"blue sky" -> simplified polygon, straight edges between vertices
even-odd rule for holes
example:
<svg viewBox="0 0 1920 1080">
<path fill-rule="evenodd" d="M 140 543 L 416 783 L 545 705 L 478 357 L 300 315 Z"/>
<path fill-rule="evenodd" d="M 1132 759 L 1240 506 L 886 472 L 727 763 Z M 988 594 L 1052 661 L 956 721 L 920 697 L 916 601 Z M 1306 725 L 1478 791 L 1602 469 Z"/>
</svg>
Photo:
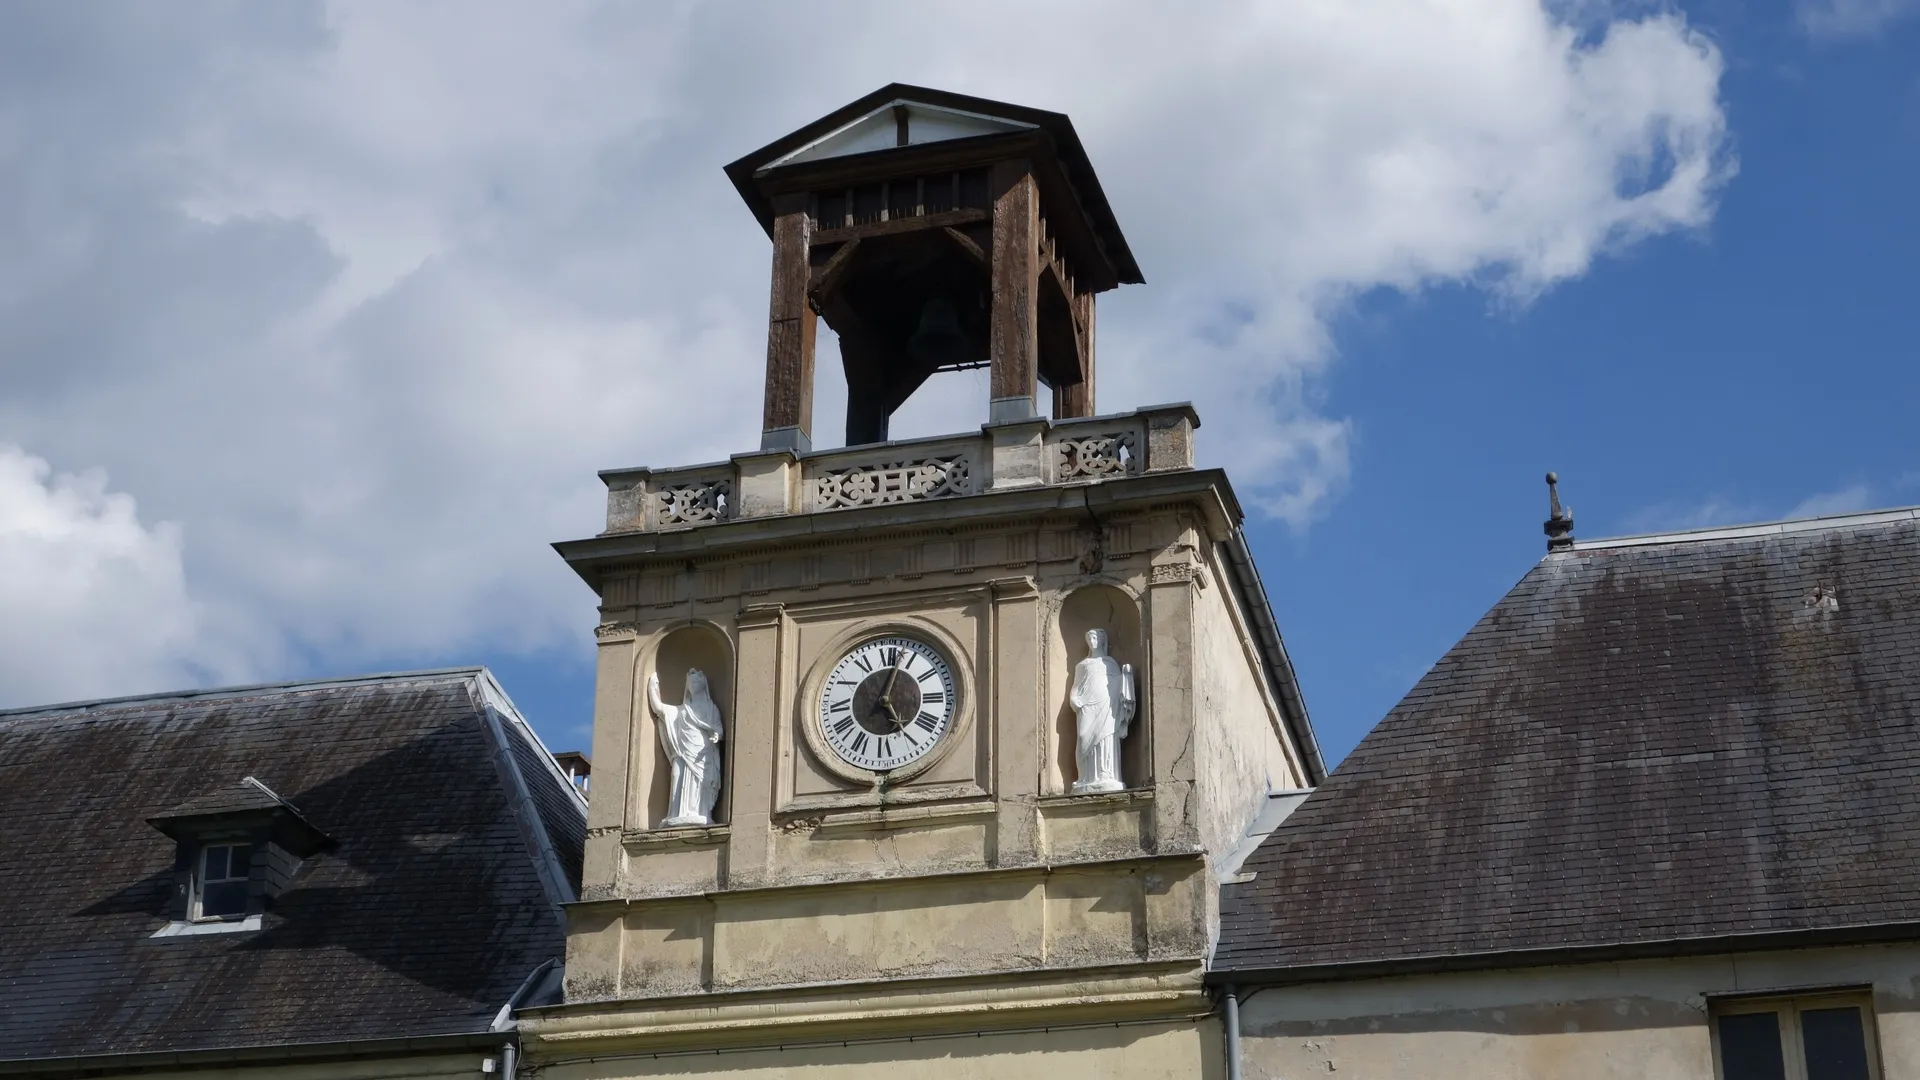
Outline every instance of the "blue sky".
<svg viewBox="0 0 1920 1080">
<path fill-rule="evenodd" d="M 932 36 L 899 5 L 839 0 L 842 61 L 823 69 L 789 47 L 816 25 L 802 6 L 302 0 L 283 3 L 21 0 L 0 10 L 0 625 L 0 706 L 217 684 L 485 662 L 557 749 L 587 744 L 594 598 L 545 545 L 597 529 L 600 467 L 708 461 L 756 444 L 767 243 L 720 174 L 723 162 L 880 85 L 898 79 L 1062 110 L 1072 115 L 1149 281 L 1101 298 L 1101 409 L 1194 399 L 1203 461 L 1228 467 L 1327 755 L 1337 760 L 1541 554 L 1545 470 L 1559 471 L 1581 535 L 1596 536 L 1920 502 L 1920 464 L 1904 419 L 1915 381 L 1912 251 L 1920 248 L 1920 4 L 1907 0 L 1652 3 L 1645 0 L 1308 0 L 1231 3 L 1176 25 L 1150 0 L 979 1 L 980 17 Z M 960 379 L 922 390 L 895 427 L 903 436 L 961 429 L 984 418 L 984 392 Z M 1029 30 L 1011 46 L 991 33 L 999 4 Z M 836 427 L 832 380 L 822 385 L 820 428 Z"/>
<path fill-rule="evenodd" d="M 1912 421 L 1920 380 L 1920 18 L 1891 21 L 1874 33 L 1836 38 L 1811 35 L 1786 8 L 1689 3 L 1690 22 L 1716 39 L 1728 62 L 1722 90 L 1739 167 L 1705 230 L 1661 237 L 1596 263 L 1585 277 L 1517 307 L 1466 284 L 1419 292 L 1375 289 L 1335 325 L 1342 360 L 1319 391 L 1354 423 L 1351 485 L 1306 531 L 1257 517 L 1248 529 L 1327 757 L 1340 758 L 1544 552 L 1545 471 L 1558 470 L 1580 534 L 1597 537 L 1920 502 L 1920 452 Z M 592 673 L 573 653 L 488 656 L 516 699 L 559 742 L 579 742 L 556 718 L 586 714 Z"/>
<path fill-rule="evenodd" d="M 1840 41 L 1809 40 L 1789 18 L 1731 4 L 1689 6 L 1694 23 L 1714 34 L 1729 61 L 1723 90 L 1740 166 L 1707 230 L 1653 240 L 1517 311 L 1491 310 L 1483 293 L 1452 287 L 1413 298 L 1377 293 L 1339 328 L 1347 360 L 1326 388 L 1359 418 L 1352 489 L 1305 537 L 1258 527 L 1255 543 L 1327 754 L 1340 756 L 1544 553 L 1545 471 L 1557 470 L 1580 535 L 1596 537 L 1920 503 L 1920 449 L 1913 419 L 1920 369 L 1920 19 L 1890 25 L 1883 35 Z"/>
</svg>

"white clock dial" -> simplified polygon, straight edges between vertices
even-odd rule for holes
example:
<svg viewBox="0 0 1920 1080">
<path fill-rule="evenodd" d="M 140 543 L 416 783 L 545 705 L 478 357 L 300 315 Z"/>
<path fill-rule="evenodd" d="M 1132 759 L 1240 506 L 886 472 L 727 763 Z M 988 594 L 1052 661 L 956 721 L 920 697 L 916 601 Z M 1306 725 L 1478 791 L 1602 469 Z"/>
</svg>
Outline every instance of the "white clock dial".
<svg viewBox="0 0 1920 1080">
<path fill-rule="evenodd" d="M 897 769 L 923 758 L 950 728 L 956 704 L 952 670 L 939 652 L 930 645 L 909 637 L 884 637 L 864 642 L 850 651 L 831 669 L 821 693 L 818 716 L 824 739 L 836 754 L 855 767 L 881 772 Z"/>
</svg>

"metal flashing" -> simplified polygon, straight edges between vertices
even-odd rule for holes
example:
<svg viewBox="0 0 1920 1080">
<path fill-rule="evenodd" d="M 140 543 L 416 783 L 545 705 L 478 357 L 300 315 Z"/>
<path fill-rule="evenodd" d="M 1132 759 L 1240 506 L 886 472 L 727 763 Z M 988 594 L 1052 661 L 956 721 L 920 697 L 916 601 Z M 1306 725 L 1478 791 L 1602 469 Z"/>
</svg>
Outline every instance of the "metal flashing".
<svg viewBox="0 0 1920 1080">
<path fill-rule="evenodd" d="M 332 689 L 389 682 L 435 681 L 471 676 L 486 671 L 482 666 L 468 666 L 339 677 L 327 677 L 142 694 L 0 709 L 0 720 L 34 715 L 163 701 L 245 696 L 271 691 Z"/>
<path fill-rule="evenodd" d="M 1434 974 L 1726 954 L 1849 945 L 1880 944 L 1920 940 L 1920 921 L 1895 922 L 1715 935 L 1634 940 L 1588 945 L 1535 947 L 1451 954 L 1432 954 L 1361 961 L 1208 970 L 1203 980 L 1210 986 L 1266 987 L 1420 974 Z"/>
<path fill-rule="evenodd" d="M 182 921 L 170 922 L 149 936 L 155 939 L 257 931 L 263 927 L 263 916 L 256 914 L 237 920 L 209 921 L 198 922 Z"/>
<path fill-rule="evenodd" d="M 495 746 L 493 760 L 514 804 L 516 818 L 542 887 L 549 899 L 552 912 L 564 929 L 566 922 L 563 906 L 577 898 L 549 834 L 545 821 L 512 752 L 503 717 L 516 728 L 517 736 L 528 740 L 554 772 L 554 778 L 584 812 L 585 806 L 578 791 L 560 772 L 551 755 L 539 741 L 490 673 L 483 668 L 470 684 Z"/>
<path fill-rule="evenodd" d="M 1595 540 L 1576 540 L 1572 550 L 1578 551 L 1750 538 L 1831 529 L 1852 528 L 1920 519 L 1920 507 L 1901 508 L 1808 517 L 1741 525 L 1622 536 Z"/>
</svg>

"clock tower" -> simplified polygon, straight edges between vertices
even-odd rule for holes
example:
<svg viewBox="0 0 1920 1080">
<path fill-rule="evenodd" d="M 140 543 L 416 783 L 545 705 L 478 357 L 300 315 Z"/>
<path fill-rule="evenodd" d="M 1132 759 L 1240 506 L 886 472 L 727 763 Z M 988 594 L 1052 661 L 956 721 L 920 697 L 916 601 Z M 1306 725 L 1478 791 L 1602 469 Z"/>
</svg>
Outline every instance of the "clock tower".
<svg viewBox="0 0 1920 1080">
<path fill-rule="evenodd" d="M 1217 887 L 1249 825 L 1273 794 L 1317 785 L 1324 770 L 1224 473 L 1195 466 L 1196 413 L 1184 403 L 1102 414 L 1095 409 L 1094 296 L 1143 279 L 1073 127 L 1062 114 L 892 84 L 733 162 L 726 172 L 773 241 L 762 443 L 719 464 L 608 471 L 605 531 L 556 548 L 600 597 L 592 804 L 580 903 L 570 906 L 565 1003 L 523 1014 L 526 1063 L 559 1080 L 664 1075 L 1195 1075 L 1218 1054 L 1214 1007 L 1201 982 L 1217 926 Z M 889 416 L 934 372 L 974 367 L 990 371 L 985 424 L 939 437 L 887 442 Z M 849 390 L 845 449 L 813 450 L 814 337 L 819 318 L 836 331 Z"/>
</svg>

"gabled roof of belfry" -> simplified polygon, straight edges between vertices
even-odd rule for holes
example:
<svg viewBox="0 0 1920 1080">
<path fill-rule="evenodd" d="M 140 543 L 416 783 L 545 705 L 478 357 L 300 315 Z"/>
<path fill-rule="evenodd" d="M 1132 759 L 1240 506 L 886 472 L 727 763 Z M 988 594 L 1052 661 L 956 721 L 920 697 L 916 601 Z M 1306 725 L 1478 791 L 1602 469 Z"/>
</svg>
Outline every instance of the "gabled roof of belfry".
<svg viewBox="0 0 1920 1080">
<path fill-rule="evenodd" d="M 61 1059 L 483 1034 L 533 971 L 564 953 L 560 905 L 576 897 L 585 824 L 581 799 L 485 670 L 474 668 L 149 696 L 0 712 L 0 1066 L 56 1069 Z M 211 816 L 294 812 L 325 838 L 272 902 L 258 930 L 164 937 L 177 843 L 157 827 Z"/>
<path fill-rule="evenodd" d="M 1136 284 L 1145 281 L 1071 121 L 1065 114 L 895 82 L 866 95 L 726 165 L 726 173 L 763 226 L 771 232 L 773 217 L 771 202 L 755 182 L 756 177 L 777 169 L 894 150 L 894 106 L 903 106 L 910 115 L 908 146 L 1034 131 L 1044 135 L 1120 284 Z"/>
<path fill-rule="evenodd" d="M 1920 934 L 1920 639 L 1920 511 L 1900 511 L 1576 544 L 1544 558 L 1452 648 L 1331 775 L 1239 868 L 1252 876 L 1224 885 L 1214 979 L 1247 982 L 1620 955 L 1653 955 Z"/>
</svg>

